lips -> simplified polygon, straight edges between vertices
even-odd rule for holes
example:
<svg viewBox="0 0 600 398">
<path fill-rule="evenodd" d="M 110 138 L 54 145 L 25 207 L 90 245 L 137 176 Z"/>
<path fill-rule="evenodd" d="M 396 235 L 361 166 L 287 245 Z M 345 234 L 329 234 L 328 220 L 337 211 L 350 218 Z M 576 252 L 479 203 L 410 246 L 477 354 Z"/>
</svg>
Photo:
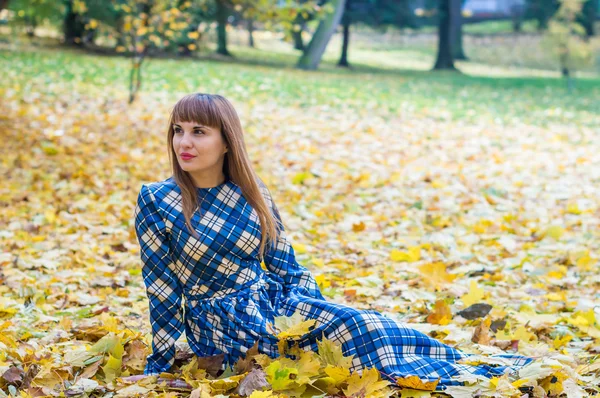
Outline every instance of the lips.
<svg viewBox="0 0 600 398">
<path fill-rule="evenodd" d="M 195 156 L 192 155 L 188 153 L 182 153 L 180 156 L 182 159 L 187 160 L 194 158 Z"/>
</svg>

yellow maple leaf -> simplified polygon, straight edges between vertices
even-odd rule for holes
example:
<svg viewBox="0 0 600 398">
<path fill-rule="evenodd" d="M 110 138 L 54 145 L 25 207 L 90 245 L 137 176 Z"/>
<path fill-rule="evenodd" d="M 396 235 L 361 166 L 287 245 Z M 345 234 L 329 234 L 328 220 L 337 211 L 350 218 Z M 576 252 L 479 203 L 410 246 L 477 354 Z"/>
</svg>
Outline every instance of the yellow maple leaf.
<svg viewBox="0 0 600 398">
<path fill-rule="evenodd" d="M 311 177 L 313 175 L 309 172 L 299 172 L 301 173 L 297 173 L 292 179 L 292 183 L 295 184 L 301 184 L 307 179 Z"/>
<path fill-rule="evenodd" d="M 211 387 L 212 396 L 224 393 L 234 389 L 238 386 L 241 380 L 246 377 L 247 373 L 243 373 L 245 374 L 231 376 L 223 379 L 209 380 L 202 380 L 202 382 L 207 384 Z"/>
<path fill-rule="evenodd" d="M 390 257 L 392 261 L 407 262 L 415 262 L 421 260 L 421 246 L 414 246 L 409 248 L 407 252 L 394 249 L 390 252 Z"/>
<path fill-rule="evenodd" d="M 577 311 L 570 316 L 572 317 L 565 319 L 568 323 L 573 325 L 579 327 L 579 328 L 584 327 L 594 326 L 596 322 L 594 310 L 591 308 L 587 311 Z"/>
<path fill-rule="evenodd" d="M 544 235 L 552 238 L 556 240 L 558 240 L 564 235 L 565 231 L 564 227 L 558 226 L 550 226 L 545 230 Z"/>
<path fill-rule="evenodd" d="M 324 274 L 320 274 L 315 276 L 315 280 L 320 288 L 326 288 L 331 286 L 331 282 L 330 277 Z"/>
<path fill-rule="evenodd" d="M 573 337 L 572 335 L 565 334 L 564 336 L 557 336 L 554 340 L 552 344 L 555 349 L 558 350 L 563 347 L 574 338 Z"/>
<path fill-rule="evenodd" d="M 272 362 L 265 370 L 267 380 L 275 391 L 285 390 L 295 386 L 295 379 L 298 374 L 298 369 L 291 367 L 287 367 L 283 365 L 281 361 L 277 360 Z"/>
<path fill-rule="evenodd" d="M 338 343 L 326 338 L 322 340 L 317 342 L 318 346 L 318 353 L 321 359 L 325 364 L 335 366 L 350 368 L 352 364 L 352 360 L 353 356 L 344 356 L 342 351 L 341 344 Z"/>
<path fill-rule="evenodd" d="M 581 271 L 591 271 L 592 269 L 592 265 L 596 263 L 596 260 L 592 259 L 589 255 L 586 255 L 582 256 L 577 260 L 576 265 Z"/>
<path fill-rule="evenodd" d="M 423 277 L 423 281 L 430 287 L 434 288 L 436 290 L 441 290 L 441 286 L 448 283 L 452 282 L 457 276 L 452 274 L 447 273 L 446 266 L 443 262 L 435 262 L 433 263 L 424 264 L 418 267 L 420 272 Z"/>
<path fill-rule="evenodd" d="M 276 331 L 279 332 L 275 335 L 280 339 L 295 338 L 303 336 L 308 333 L 311 328 L 316 324 L 316 320 L 312 319 L 305 320 L 299 311 L 297 311 L 291 316 L 279 316 L 274 318 Z"/>
<path fill-rule="evenodd" d="M 578 215 L 582 213 L 577 203 L 576 202 L 572 202 L 567 205 L 567 210 L 566 208 L 567 213 Z"/>
<path fill-rule="evenodd" d="M 303 254 L 307 252 L 307 250 L 306 245 L 298 243 L 295 243 L 291 246 L 293 246 L 293 249 L 296 254 Z"/>
<path fill-rule="evenodd" d="M 332 380 L 332 385 L 337 386 L 348 379 L 350 376 L 350 372 L 348 367 L 336 366 L 329 364 L 325 367 L 324 371 Z"/>
<path fill-rule="evenodd" d="M 103 337 L 90 348 L 89 352 L 98 354 L 103 353 L 110 353 L 114 357 L 118 359 L 122 358 L 124 351 L 124 344 L 122 340 L 121 336 L 113 333 L 109 333 Z"/>
<path fill-rule="evenodd" d="M 468 307 L 474 304 L 481 302 L 484 297 L 484 288 L 479 288 L 477 282 L 471 279 L 470 284 L 470 288 L 468 293 L 464 295 L 461 299 L 465 307 Z"/>
<path fill-rule="evenodd" d="M 207 372 L 205 369 L 199 369 L 197 361 L 198 357 L 194 357 L 188 364 L 182 366 L 181 369 L 184 380 L 186 380 L 190 385 L 194 381 L 204 379 L 206 378 Z"/>
<path fill-rule="evenodd" d="M 533 341 L 537 341 L 537 336 L 526 329 L 525 326 L 521 325 L 516 329 L 512 335 L 512 340 L 517 340 L 527 342 Z"/>
<path fill-rule="evenodd" d="M 434 381 L 429 381 L 425 382 L 421 380 L 418 376 L 407 376 L 409 377 L 397 378 L 395 383 L 399 386 L 417 390 L 434 391 L 439 382 L 439 379 Z"/>
<path fill-rule="evenodd" d="M 442 325 L 446 325 L 450 322 L 452 318 L 452 314 L 451 310 L 449 306 L 445 300 L 437 300 L 434 307 L 434 311 L 427 316 L 426 320 L 428 323 Z"/>
<path fill-rule="evenodd" d="M 255 389 L 249 397 L 250 398 L 267 398 L 276 397 L 274 396 L 272 391 L 262 391 L 256 390 Z"/>
<path fill-rule="evenodd" d="M 114 357 L 110 353 L 105 366 L 102 367 L 105 377 L 105 382 L 110 383 L 117 377 L 121 375 L 121 371 L 122 359 Z"/>
<path fill-rule="evenodd" d="M 411 389 L 402 389 L 401 394 L 401 398 L 426 398 L 431 397 L 431 392 L 427 391 Z"/>
<path fill-rule="evenodd" d="M 282 367 L 289 368 L 295 368 L 297 372 L 294 380 L 298 386 L 309 383 L 311 382 L 311 378 L 320 374 L 320 370 L 321 364 L 317 354 L 312 351 L 300 351 L 298 360 L 292 360 L 288 358 L 282 358 L 280 361 Z"/>
<path fill-rule="evenodd" d="M 387 388 L 390 384 L 388 381 L 381 380 L 380 372 L 374 368 L 367 369 L 363 368 L 362 375 L 357 372 L 353 373 L 348 380 L 348 387 L 342 390 L 346 396 L 358 396 L 370 398 L 388 398 L 392 393 L 391 389 Z"/>
<path fill-rule="evenodd" d="M 570 377 L 562 371 L 557 371 L 552 375 L 545 378 L 538 382 L 539 384 L 546 392 L 549 395 L 557 396 L 563 393 L 564 388 L 562 383 Z"/>
</svg>

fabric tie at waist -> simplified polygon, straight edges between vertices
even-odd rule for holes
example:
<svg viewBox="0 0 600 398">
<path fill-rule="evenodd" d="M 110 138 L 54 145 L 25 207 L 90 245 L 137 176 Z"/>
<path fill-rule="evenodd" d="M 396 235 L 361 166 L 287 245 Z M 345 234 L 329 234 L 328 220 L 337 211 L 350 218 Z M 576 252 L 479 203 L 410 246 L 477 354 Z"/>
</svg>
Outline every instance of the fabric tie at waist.
<svg viewBox="0 0 600 398">
<path fill-rule="evenodd" d="M 257 278 L 259 279 L 252 280 L 236 288 L 223 289 L 215 292 L 210 290 L 203 292 L 201 291 L 207 288 L 203 286 L 191 289 L 185 293 L 186 298 L 192 305 L 194 301 L 202 301 L 214 299 L 220 299 L 229 296 L 234 296 L 236 297 L 246 295 L 250 295 L 264 286 L 267 282 L 262 278 Z"/>
</svg>

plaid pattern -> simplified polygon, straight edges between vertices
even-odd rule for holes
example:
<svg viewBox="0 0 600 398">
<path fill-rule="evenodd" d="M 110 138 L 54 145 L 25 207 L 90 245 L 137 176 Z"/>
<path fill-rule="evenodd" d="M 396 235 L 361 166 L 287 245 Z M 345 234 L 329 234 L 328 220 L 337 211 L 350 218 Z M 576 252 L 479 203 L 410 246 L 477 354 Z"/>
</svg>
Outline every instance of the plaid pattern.
<svg viewBox="0 0 600 398">
<path fill-rule="evenodd" d="M 187 231 L 182 211 L 180 189 L 171 177 L 165 181 L 142 185 L 135 212 L 135 228 L 141 250 L 142 274 L 150 304 L 150 321 L 152 328 L 152 354 L 148 356 L 144 374 L 155 374 L 169 370 L 173 364 L 175 353 L 174 344 L 184 330 L 191 349 L 199 356 L 209 356 L 224 353 L 224 366 L 232 366 L 257 340 L 259 351 L 273 357 L 278 356 L 277 339 L 268 332 L 267 323 L 274 322 L 274 316 L 291 315 L 298 310 L 304 317 L 317 320 L 315 327 L 299 341 L 300 348 L 317 351 L 317 341 L 325 337 L 341 343 L 344 354 L 353 356 L 352 370 L 361 372 L 364 367 L 376 367 L 384 377 L 394 382 L 395 378 L 416 375 L 425 380 L 441 379 L 438 388 L 461 383 L 452 377 L 470 375 L 493 376 L 516 370 L 532 360 L 526 357 L 503 355 L 511 364 L 506 366 L 464 365 L 455 363 L 467 355 L 373 310 L 360 310 L 325 300 L 309 270 L 298 263 L 281 221 L 280 215 L 266 186 L 261 183 L 261 190 L 280 225 L 281 236 L 265 254 L 264 261 L 267 270 L 262 269 L 258 251 L 261 237 L 260 224 L 257 214 L 246 201 L 237 185 L 230 180 L 214 188 L 199 188 L 200 210 L 193 213 L 192 224 L 199 236 L 195 237 Z"/>
</svg>

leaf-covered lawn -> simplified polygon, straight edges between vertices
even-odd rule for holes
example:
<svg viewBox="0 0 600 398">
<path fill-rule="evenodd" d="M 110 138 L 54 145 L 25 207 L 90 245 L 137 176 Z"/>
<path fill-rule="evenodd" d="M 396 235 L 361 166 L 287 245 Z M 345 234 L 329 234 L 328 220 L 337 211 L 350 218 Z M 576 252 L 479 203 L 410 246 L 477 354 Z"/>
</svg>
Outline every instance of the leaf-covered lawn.
<svg viewBox="0 0 600 398">
<path fill-rule="evenodd" d="M 267 382 L 274 390 L 252 396 L 320 394 L 379 397 L 392 393 L 373 372 L 349 375 L 337 347 L 327 345 L 321 352 L 275 361 L 256 355 L 257 369 L 246 363 L 215 378 L 215 359 L 191 359 L 183 349 L 179 356 L 180 378 L 130 378 L 142 372 L 150 340 L 146 298 L 132 220 L 135 198 L 141 184 L 170 176 L 165 141 L 168 110 L 181 95 L 196 91 L 219 93 L 231 99 L 240 114 L 251 158 L 276 199 L 300 262 L 312 270 L 329 300 L 361 308 L 373 308 L 466 352 L 480 354 L 515 352 L 539 359 L 516 377 L 468 381 L 465 387 L 447 390 L 453 397 L 547 395 L 583 396 L 600 390 L 600 314 L 599 235 L 600 212 L 600 83 L 589 79 L 570 95 L 560 80 L 536 78 L 502 79 L 379 70 L 309 72 L 209 61 L 151 60 L 144 67 L 144 86 L 138 103 L 126 105 L 127 60 L 55 50 L 23 53 L 2 52 L 5 76 L 0 83 L 1 105 L 0 123 L 2 178 L 0 189 L 0 388 L 7 394 L 20 389 L 22 395 L 123 396 L 161 394 L 203 397 L 212 395 L 235 396 Z M 432 388 L 407 379 L 399 381 L 404 397 L 431 395 L 414 388 Z"/>
</svg>

